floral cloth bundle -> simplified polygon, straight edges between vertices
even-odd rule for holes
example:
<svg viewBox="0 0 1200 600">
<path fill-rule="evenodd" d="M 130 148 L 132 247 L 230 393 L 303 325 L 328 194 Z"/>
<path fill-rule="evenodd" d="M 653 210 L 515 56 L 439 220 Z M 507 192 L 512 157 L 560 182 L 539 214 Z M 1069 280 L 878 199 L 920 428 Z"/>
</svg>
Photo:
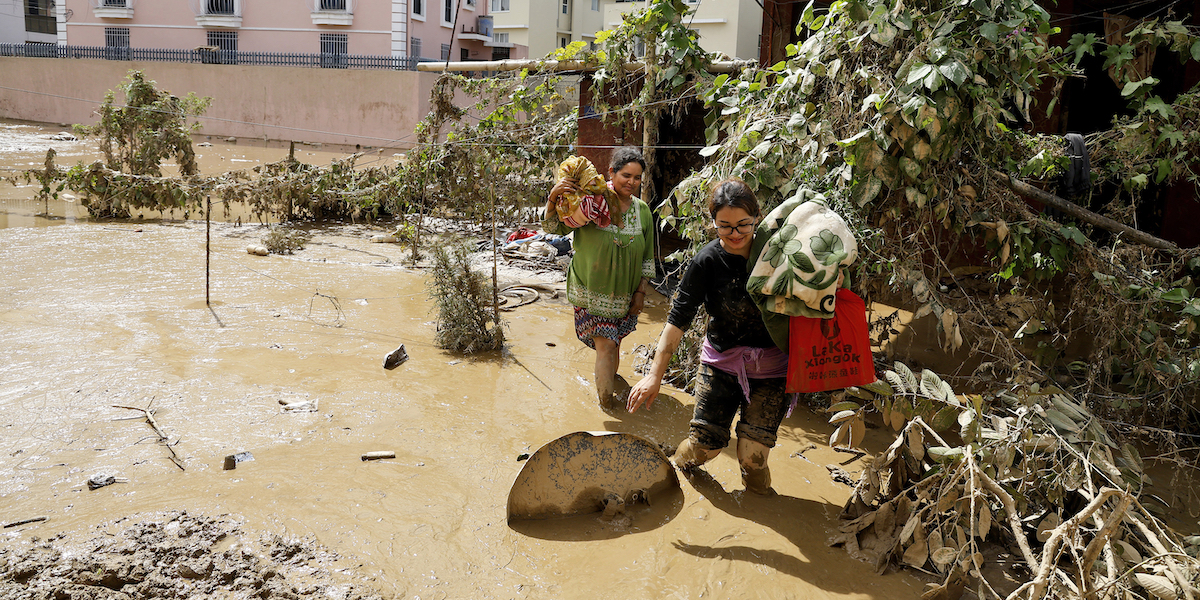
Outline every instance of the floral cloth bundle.
<svg viewBox="0 0 1200 600">
<path fill-rule="evenodd" d="M 857 242 L 845 221 L 825 205 L 823 196 L 805 189 L 770 212 L 757 228 L 752 258 L 756 258 L 747 285 L 747 290 L 762 309 L 781 315 L 829 318 L 834 314 L 835 297 L 840 269 L 853 263 L 858 257 Z"/>
<path fill-rule="evenodd" d="M 607 227 L 612 223 L 607 196 L 610 192 L 610 188 L 591 162 L 584 156 L 571 156 L 558 166 L 556 173 L 558 181 L 568 178 L 577 182 L 581 190 L 577 193 L 566 193 L 561 196 L 556 206 L 558 217 L 568 227 L 577 228 L 594 221 L 598 227 Z"/>
</svg>

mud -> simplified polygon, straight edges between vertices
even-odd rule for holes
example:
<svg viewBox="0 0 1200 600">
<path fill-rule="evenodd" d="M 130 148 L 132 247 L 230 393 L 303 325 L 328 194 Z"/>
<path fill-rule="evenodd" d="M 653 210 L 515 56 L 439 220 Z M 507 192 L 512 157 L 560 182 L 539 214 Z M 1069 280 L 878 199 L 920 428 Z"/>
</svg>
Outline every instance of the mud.
<svg viewBox="0 0 1200 600">
<path fill-rule="evenodd" d="M 24 549 L 0 548 L 0 597 L 12 600 L 50 598 L 65 600 L 129 599 L 134 600 L 235 597 L 285 600 L 318 597 L 334 600 L 381 600 L 368 582 L 356 581 L 336 565 L 337 555 L 320 546 L 313 538 L 273 535 L 253 536 L 228 516 L 209 517 L 190 515 L 183 511 L 125 517 L 96 526 L 83 541 L 62 533 L 46 541 L 31 539 Z"/>
<path fill-rule="evenodd" d="M 6 560 L 60 550 L 49 571 L 71 572 L 76 549 L 136 524 L 186 514 L 197 523 L 217 523 L 227 516 L 264 562 L 271 550 L 262 539 L 306 539 L 344 558 L 336 569 L 386 598 L 453 598 L 918 598 L 924 582 L 905 571 L 876 576 L 872 567 L 826 545 L 850 488 L 831 480 L 825 465 L 835 464 L 856 477 L 863 457 L 829 450 L 827 416 L 802 406 L 784 422 L 770 460 L 774 498 L 745 494 L 734 450 L 727 449 L 682 485 L 681 498 L 606 520 L 600 513 L 515 528 L 506 523 L 506 499 L 527 455 L 557 437 L 579 431 L 619 431 L 673 448 L 685 437 L 693 403 L 689 394 L 665 387 L 651 410 L 632 415 L 600 410 L 590 380 L 595 356 L 574 337 L 570 306 L 548 294 L 507 314 L 506 351 L 471 358 L 447 354 L 434 346 L 435 320 L 422 269 L 409 267 L 407 247 L 370 243 L 388 224 L 314 225 L 314 240 L 295 256 L 250 256 L 244 248 L 264 235 L 263 225 L 214 224 L 207 305 L 204 225 L 175 219 L 107 223 L 68 217 L 70 202 L 49 203 L 50 219 L 28 189 L 0 188 L 0 313 L 0 523 L 45 516 L 47 520 L 0 530 Z M 623 344 L 619 374 L 632 383 L 635 348 L 653 343 L 665 322 L 666 298 L 653 294 L 634 334 Z M 185 468 L 181 470 L 141 414 L 114 405 L 149 408 Z M 877 453 L 891 441 L 888 431 L 869 430 L 865 447 Z M 403 343 L 410 358 L 392 370 L 383 369 L 383 358 Z M 128 480 L 90 491 L 86 481 L 101 473 Z M 255 457 L 225 471 L 224 457 L 247 450 Z M 316 411 L 287 411 L 282 404 L 313 400 Z M 392 450 L 397 458 L 363 461 L 362 454 Z M 3 166 L 37 160 L 36 153 L 16 161 L 0 156 Z M 220 147 L 207 151 L 247 153 L 244 147 Z M 241 597 L 243 592 L 218 590 L 210 595 Z"/>
</svg>

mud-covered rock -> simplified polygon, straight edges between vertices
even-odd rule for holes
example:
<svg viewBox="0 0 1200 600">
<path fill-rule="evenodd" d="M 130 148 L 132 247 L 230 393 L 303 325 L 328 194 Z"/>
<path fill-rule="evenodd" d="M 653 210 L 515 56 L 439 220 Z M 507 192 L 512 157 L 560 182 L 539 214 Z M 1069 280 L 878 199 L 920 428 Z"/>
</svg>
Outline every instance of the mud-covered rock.
<svg viewBox="0 0 1200 600">
<path fill-rule="evenodd" d="M 231 516 L 209 517 L 174 511 L 129 517 L 98 526 L 98 533 L 83 542 L 63 536 L 22 549 L 0 550 L 0 598 L 18 600 L 107 600 L 180 599 L 198 597 L 249 597 L 279 600 L 318 597 L 339 600 L 383 600 L 379 594 L 352 574 L 333 573 L 331 566 L 337 555 L 321 547 L 314 539 L 279 535 L 251 535 Z"/>
</svg>

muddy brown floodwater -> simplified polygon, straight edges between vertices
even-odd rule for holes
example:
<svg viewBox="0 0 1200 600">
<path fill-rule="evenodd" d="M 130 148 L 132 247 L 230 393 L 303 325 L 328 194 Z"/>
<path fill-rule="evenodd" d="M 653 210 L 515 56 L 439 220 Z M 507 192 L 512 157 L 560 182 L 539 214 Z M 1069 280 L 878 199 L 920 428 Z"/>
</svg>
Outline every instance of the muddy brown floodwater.
<svg viewBox="0 0 1200 600">
<path fill-rule="evenodd" d="M 924 583 L 905 571 L 881 575 L 826 542 L 850 488 L 830 480 L 827 464 L 858 472 L 860 461 L 829 449 L 826 417 L 802 406 L 784 422 L 771 461 L 777 498 L 743 496 L 735 458 L 729 449 L 709 465 L 706 476 L 682 481 L 682 494 L 630 519 L 606 520 L 590 516 L 515 528 L 506 524 L 506 502 L 523 454 L 575 431 L 620 431 L 672 446 L 685 436 L 693 398 L 667 387 L 652 409 L 631 416 L 600 411 L 590 384 L 593 355 L 574 338 L 569 305 L 546 297 L 508 314 L 508 343 L 505 352 L 463 359 L 434 347 L 435 322 L 422 270 L 407 268 L 405 247 L 368 243 L 384 226 L 323 226 L 306 249 L 291 257 L 247 255 L 245 247 L 263 236 L 261 225 L 213 224 L 210 307 L 205 304 L 205 227 L 194 221 L 89 222 L 76 202 L 49 203 L 51 219 L 38 216 L 46 207 L 31 201 L 32 189 L 1 184 L 0 198 L 0 523 L 45 516 L 47 520 L 0 530 L 0 568 L 50 538 L 57 547 L 95 549 L 86 540 L 118 534 L 171 548 L 156 531 L 192 532 L 218 545 L 213 520 L 230 519 L 251 539 L 309 541 L 338 555 L 326 568 L 395 598 L 918 598 Z M 663 325 L 666 299 L 657 295 L 622 349 L 621 376 L 635 382 L 633 348 L 653 342 Z M 202 150 L 206 173 L 233 160 L 277 160 L 287 150 L 219 144 Z M 17 151 L 0 144 L 0 170 L 40 164 L 45 139 Z M 141 413 L 116 406 L 149 407 L 186 470 L 177 467 Z M 382 369 L 383 357 L 403 342 L 411 358 L 394 370 Z M 61 165 L 92 156 L 86 147 L 60 148 Z M 885 431 L 871 430 L 865 446 L 878 452 L 890 441 Z M 314 595 L 349 597 L 348 587 L 300 588 Z M 313 400 L 314 412 L 284 411 L 280 401 Z M 248 451 L 254 458 L 224 471 L 225 456 Z M 124 479 L 92 491 L 86 483 L 99 474 Z M 210 571 L 237 570 L 229 557 L 203 563 Z M 363 462 L 362 453 L 393 450 L 396 458 Z M 37 127 L 9 138 L 56 133 L 58 128 Z M 315 568 L 317 551 L 306 546 L 302 567 Z M 315 163 L 333 156 L 315 151 L 302 157 Z M 263 557 L 274 556 L 278 544 L 262 546 Z"/>
</svg>

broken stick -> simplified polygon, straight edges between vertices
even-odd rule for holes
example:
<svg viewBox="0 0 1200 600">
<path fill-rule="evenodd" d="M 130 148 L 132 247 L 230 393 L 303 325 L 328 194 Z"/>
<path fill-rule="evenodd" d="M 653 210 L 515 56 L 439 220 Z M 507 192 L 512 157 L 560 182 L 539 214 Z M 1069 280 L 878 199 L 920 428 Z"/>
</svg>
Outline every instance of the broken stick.
<svg viewBox="0 0 1200 600">
<path fill-rule="evenodd" d="M 158 441 L 164 445 L 169 451 L 171 455 L 170 459 L 182 470 L 186 470 L 181 461 L 170 444 L 167 436 L 162 432 L 149 409 L 137 407 L 117 405 L 113 405 L 114 408 L 118 408 L 138 411 L 142 412 L 150 426 L 152 427 L 159 437 Z"/>
<path fill-rule="evenodd" d="M 1143 245 L 1172 253 L 1179 253 L 1180 249 L 1176 244 L 1128 226 L 1109 218 L 1098 214 L 1051 193 L 1037 188 L 1008 174 L 993 170 L 993 174 L 1002 179 L 1012 191 L 1023 197 L 1036 200 L 1059 210 L 1071 216 L 1125 237 L 1130 240 Z"/>
</svg>

